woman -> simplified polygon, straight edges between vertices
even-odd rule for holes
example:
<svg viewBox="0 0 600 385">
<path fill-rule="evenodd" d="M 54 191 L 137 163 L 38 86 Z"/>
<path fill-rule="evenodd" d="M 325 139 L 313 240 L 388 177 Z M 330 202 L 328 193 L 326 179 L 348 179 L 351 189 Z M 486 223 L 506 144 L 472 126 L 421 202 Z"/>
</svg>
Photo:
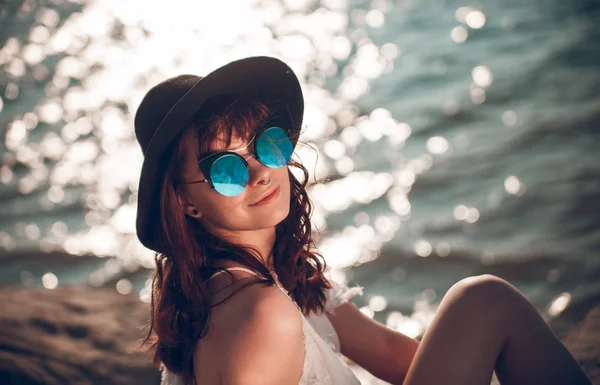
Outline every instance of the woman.
<svg viewBox="0 0 600 385">
<path fill-rule="evenodd" d="M 145 343 L 152 339 L 156 364 L 162 366 L 164 384 L 360 384 L 341 358 L 341 353 L 378 377 L 393 384 L 489 384 L 493 369 L 504 384 L 590 384 L 574 360 L 522 294 L 504 280 L 488 275 L 467 278 L 454 285 L 444 297 L 435 318 L 420 343 L 363 315 L 348 299 L 361 291 L 330 282 L 323 276 L 324 262 L 312 246 L 310 221 L 311 205 L 305 189 L 307 173 L 303 166 L 290 159 L 301 129 L 304 101 L 298 79 L 287 65 L 275 58 L 257 57 L 240 60 L 220 68 L 203 78 L 184 74 L 153 87 L 142 100 L 135 119 L 136 135 L 145 155 L 138 195 L 137 235 L 143 244 L 157 252 L 153 285 L 151 324 Z M 291 169 L 304 173 L 300 182 Z"/>
</svg>

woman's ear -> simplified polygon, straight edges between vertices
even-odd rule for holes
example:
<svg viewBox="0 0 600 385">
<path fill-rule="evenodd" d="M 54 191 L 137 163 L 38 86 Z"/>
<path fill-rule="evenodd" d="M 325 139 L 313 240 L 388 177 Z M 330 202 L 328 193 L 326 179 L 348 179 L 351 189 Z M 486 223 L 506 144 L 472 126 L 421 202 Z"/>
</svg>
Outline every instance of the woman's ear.
<svg viewBox="0 0 600 385">
<path fill-rule="evenodd" d="M 177 195 L 180 207 L 181 207 L 185 215 L 189 216 L 193 218 L 198 219 L 202 217 L 202 213 L 185 197 L 178 193 Z"/>
<path fill-rule="evenodd" d="M 197 209 L 192 206 L 190 206 L 191 210 L 188 212 L 187 210 L 185 214 L 196 219 L 198 219 L 202 217 L 202 213 Z"/>
</svg>

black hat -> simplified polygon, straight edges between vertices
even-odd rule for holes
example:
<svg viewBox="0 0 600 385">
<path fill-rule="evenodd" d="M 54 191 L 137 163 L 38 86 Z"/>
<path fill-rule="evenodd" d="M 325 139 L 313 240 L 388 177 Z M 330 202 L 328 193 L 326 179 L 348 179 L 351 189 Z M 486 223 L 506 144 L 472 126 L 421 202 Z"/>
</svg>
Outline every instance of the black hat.
<svg viewBox="0 0 600 385">
<path fill-rule="evenodd" d="M 268 102 L 275 102 L 280 106 L 278 112 L 293 133 L 292 138 L 295 144 L 301 128 L 304 107 L 302 91 L 297 78 L 289 66 L 277 59 L 269 57 L 252 57 L 232 62 L 217 69 L 204 77 L 192 75 L 182 75 L 168 79 L 150 89 L 143 99 L 136 113 L 135 120 L 135 133 L 144 155 L 144 159 L 139 183 L 136 226 L 137 236 L 143 245 L 156 251 L 165 252 L 157 242 L 157 233 L 160 223 L 159 195 L 166 168 L 164 161 L 165 152 L 207 100 L 219 96 L 230 95 L 250 98 Z"/>
</svg>

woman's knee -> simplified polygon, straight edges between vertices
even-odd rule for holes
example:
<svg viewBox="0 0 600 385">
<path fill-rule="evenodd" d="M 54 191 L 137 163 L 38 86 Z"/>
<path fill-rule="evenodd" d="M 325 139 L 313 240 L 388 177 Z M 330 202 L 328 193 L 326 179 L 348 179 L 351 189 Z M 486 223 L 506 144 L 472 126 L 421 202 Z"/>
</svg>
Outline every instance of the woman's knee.
<svg viewBox="0 0 600 385">
<path fill-rule="evenodd" d="M 473 276 L 465 278 L 459 281 L 451 287 L 446 295 L 450 301 L 460 304 L 464 307 L 475 309 L 481 311 L 489 311 L 500 312 L 503 314 L 510 313 L 511 309 L 514 310 L 514 306 L 526 299 L 515 287 L 505 280 L 496 276 L 489 274 L 482 274 L 484 275 Z"/>
<path fill-rule="evenodd" d="M 480 274 L 482 275 L 471 276 L 464 278 L 453 285 L 453 287 L 470 292 L 479 291 L 483 291 L 491 293 L 498 293 L 512 287 L 512 285 L 507 281 L 501 278 L 491 274 Z"/>
</svg>

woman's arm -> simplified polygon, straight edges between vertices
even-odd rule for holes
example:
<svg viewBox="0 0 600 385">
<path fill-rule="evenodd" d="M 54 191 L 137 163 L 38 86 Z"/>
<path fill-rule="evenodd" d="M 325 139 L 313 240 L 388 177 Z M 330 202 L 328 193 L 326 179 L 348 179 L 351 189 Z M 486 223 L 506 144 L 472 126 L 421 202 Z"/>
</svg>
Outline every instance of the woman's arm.
<svg viewBox="0 0 600 385">
<path fill-rule="evenodd" d="M 363 314 L 353 303 L 345 303 L 335 309 L 335 314 L 327 312 L 327 316 L 332 323 L 339 337 L 341 350 L 343 354 L 378 378 L 393 384 L 402 384 L 419 344 L 418 341 L 387 327 Z"/>
</svg>

